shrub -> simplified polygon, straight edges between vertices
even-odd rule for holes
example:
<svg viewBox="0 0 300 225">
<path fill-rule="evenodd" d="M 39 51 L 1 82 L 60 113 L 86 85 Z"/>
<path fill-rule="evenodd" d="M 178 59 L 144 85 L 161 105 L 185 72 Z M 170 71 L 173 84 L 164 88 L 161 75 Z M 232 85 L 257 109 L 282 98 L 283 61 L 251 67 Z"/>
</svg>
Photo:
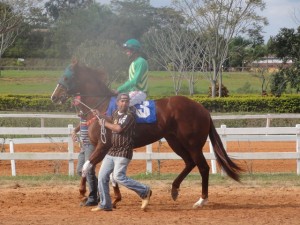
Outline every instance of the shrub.
<svg viewBox="0 0 300 225">
<path fill-rule="evenodd" d="M 222 84 L 222 88 L 221 89 L 222 93 L 222 97 L 227 97 L 229 96 L 229 92 L 227 88 L 227 87 Z M 219 85 L 217 82 L 216 87 L 216 96 L 219 96 Z M 208 97 L 209 97 L 213 96 L 211 95 L 212 91 L 212 87 L 210 86 L 209 88 Z"/>
</svg>

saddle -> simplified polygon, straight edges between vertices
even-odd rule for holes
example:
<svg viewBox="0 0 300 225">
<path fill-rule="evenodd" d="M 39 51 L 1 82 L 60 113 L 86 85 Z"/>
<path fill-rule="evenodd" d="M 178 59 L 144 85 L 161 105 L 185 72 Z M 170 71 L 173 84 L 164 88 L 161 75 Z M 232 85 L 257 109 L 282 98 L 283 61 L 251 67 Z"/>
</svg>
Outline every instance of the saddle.
<svg viewBox="0 0 300 225">
<path fill-rule="evenodd" d="M 137 104 L 133 106 L 133 110 L 131 111 L 135 112 L 136 118 L 136 123 L 155 123 L 156 121 L 156 112 L 155 101 L 153 100 L 146 100 L 148 101 L 144 101 L 140 104 Z M 113 112 L 117 109 L 116 101 L 116 97 L 111 97 L 111 98 L 106 114 L 107 116 L 111 116 Z"/>
</svg>

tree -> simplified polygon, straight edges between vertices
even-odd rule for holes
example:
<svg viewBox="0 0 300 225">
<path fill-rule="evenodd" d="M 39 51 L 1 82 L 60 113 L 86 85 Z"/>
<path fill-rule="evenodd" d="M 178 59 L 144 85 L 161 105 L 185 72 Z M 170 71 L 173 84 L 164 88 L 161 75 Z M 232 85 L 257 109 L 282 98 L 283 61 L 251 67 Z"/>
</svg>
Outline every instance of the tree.
<svg viewBox="0 0 300 225">
<path fill-rule="evenodd" d="M 114 31 L 114 40 L 121 42 L 123 42 L 128 39 L 132 38 L 139 39 L 148 31 L 150 27 L 154 26 L 155 22 L 155 8 L 150 5 L 150 0 L 122 0 L 124 1 L 116 0 L 111 0 L 111 7 L 112 11 L 118 18 L 110 24 L 112 25 L 110 32 Z"/>
<path fill-rule="evenodd" d="M 16 37 L 19 33 L 20 25 L 22 21 L 22 17 L 15 14 L 14 14 L 12 6 L 4 2 L 5 3 L 0 3 L 0 21 L 1 19 L 0 26 L 0 38 L 1 42 L 0 43 L 0 58 L 8 47 L 14 42 Z"/>
<path fill-rule="evenodd" d="M 51 48 L 52 41 L 51 37 L 50 24 L 49 20 L 43 12 L 41 8 L 33 8 L 30 15 L 26 21 L 22 25 L 22 31 L 16 38 L 13 44 L 8 48 L 4 54 L 4 57 L 19 58 L 17 57 L 28 58 L 36 58 L 55 57 L 55 55 Z"/>
<path fill-rule="evenodd" d="M 240 36 L 237 37 L 233 38 L 230 44 L 229 43 L 228 55 L 228 59 L 226 62 L 226 67 L 233 67 L 242 68 L 243 71 L 246 62 L 247 54 L 247 47 L 248 49 L 252 45 L 250 41 Z"/>
<path fill-rule="evenodd" d="M 56 44 L 55 49 L 61 50 L 61 54 L 60 57 L 70 57 L 76 48 L 87 40 L 95 40 L 100 38 L 104 40 L 113 40 L 120 44 L 130 38 L 140 39 L 144 32 L 148 30 L 152 20 L 151 13 L 152 7 L 150 7 L 149 1 L 135 0 L 137 1 L 112 1 L 111 6 L 96 4 L 92 4 L 87 7 L 75 9 L 68 13 L 67 12 L 60 15 L 53 27 L 54 39 Z"/>
<path fill-rule="evenodd" d="M 74 56 L 81 62 L 91 67 L 96 68 L 100 68 L 104 70 L 108 75 L 108 84 L 110 84 L 114 81 L 127 78 L 128 74 L 127 75 L 128 64 L 128 60 L 126 56 L 122 51 L 120 47 L 115 41 L 109 40 L 104 40 L 100 38 L 93 40 L 88 40 L 84 42 L 78 47 L 74 53 Z"/>
<path fill-rule="evenodd" d="M 30 0 L 26 1 L 20 0 L 2 0 L 0 3 L 0 60 L 7 48 L 8 48 L 13 44 L 17 36 L 22 32 L 24 28 L 24 24 L 30 23 L 30 16 L 33 10 L 37 8 L 39 0 Z"/>
<path fill-rule="evenodd" d="M 278 73 L 274 74 L 273 77 L 274 82 L 271 83 L 271 87 L 272 93 L 277 93 L 274 95 L 279 96 L 284 91 L 287 83 L 289 83 L 291 87 L 296 89 L 296 92 L 299 92 L 300 80 L 300 50 L 299 52 L 300 46 L 300 25 L 297 30 L 293 29 L 284 28 L 280 29 L 280 32 L 274 37 L 272 37 L 268 44 L 269 46 L 270 52 L 274 54 L 285 61 L 289 60 L 293 60 L 293 65 L 289 67 L 283 66 Z"/>
<path fill-rule="evenodd" d="M 194 85 L 196 81 L 195 76 L 195 71 L 200 69 L 198 67 L 202 65 L 201 61 L 202 57 L 203 48 L 201 40 L 199 40 L 197 35 L 191 30 L 188 27 L 185 23 L 184 18 L 180 18 L 180 16 L 176 11 L 169 9 L 165 9 L 161 12 L 165 12 L 164 15 L 165 22 L 160 24 L 158 27 L 153 27 L 145 34 L 144 38 L 147 45 L 152 47 L 153 51 L 149 53 L 153 59 L 171 74 L 175 95 L 179 94 L 182 84 L 182 80 L 186 79 L 188 82 L 190 96 L 194 94 Z"/>
<path fill-rule="evenodd" d="M 265 18 L 260 16 L 256 13 L 257 9 L 263 9 L 265 5 L 262 0 L 249 1 L 231 0 L 225 0 L 221 1 L 217 0 L 173 0 L 175 7 L 180 10 L 190 23 L 189 26 L 195 28 L 198 32 L 200 37 L 205 37 L 206 45 L 206 51 L 209 57 L 207 57 L 207 65 L 212 66 L 212 72 L 210 76 L 210 80 L 212 88 L 212 97 L 216 97 L 216 84 L 219 78 L 220 89 L 222 87 L 222 67 L 228 56 L 228 51 L 229 45 L 233 37 L 243 33 L 247 33 L 251 29 L 257 29 L 261 23 L 266 24 L 267 22 Z M 220 90 L 219 92 L 221 96 L 222 91 Z"/>
<path fill-rule="evenodd" d="M 71 13 L 75 10 L 76 10 L 80 8 L 86 8 L 90 6 L 94 1 L 92 0 L 48 0 L 45 4 L 45 8 L 48 16 L 52 18 L 55 21 L 59 19 L 63 14 L 67 13 Z"/>
<path fill-rule="evenodd" d="M 292 28 L 291 29 L 287 28 L 281 28 L 279 32 L 275 37 L 271 37 L 271 39 L 269 45 L 269 51 L 274 54 L 278 57 L 286 61 L 286 60 L 290 59 L 299 61 L 300 59 L 300 50 L 299 52 L 300 46 L 300 25 L 297 30 L 296 30 Z"/>
<path fill-rule="evenodd" d="M 53 33 L 53 37 L 52 37 L 54 44 L 52 48 L 59 52 L 59 58 L 70 58 L 76 49 L 83 43 L 88 40 L 94 40 L 99 38 L 106 39 L 112 39 L 107 35 L 111 27 L 111 21 L 115 21 L 115 15 L 113 15 L 110 9 L 104 6 L 95 4 L 86 8 L 82 8 L 74 9 L 72 13 L 66 13 L 62 15 L 55 23 L 51 31 Z"/>
<path fill-rule="evenodd" d="M 287 79 L 286 81 L 284 73 L 283 71 L 279 71 L 275 73 L 270 77 L 270 86 L 271 92 L 274 96 L 278 97 L 282 96 L 281 95 L 285 90 L 287 86 Z"/>
</svg>

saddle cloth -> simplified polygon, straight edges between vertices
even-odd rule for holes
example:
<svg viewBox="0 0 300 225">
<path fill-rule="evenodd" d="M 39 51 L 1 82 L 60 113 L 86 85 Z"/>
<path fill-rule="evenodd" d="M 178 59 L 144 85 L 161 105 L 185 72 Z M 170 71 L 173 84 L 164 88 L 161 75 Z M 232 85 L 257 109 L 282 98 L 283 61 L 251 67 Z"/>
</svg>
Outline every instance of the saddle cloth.
<svg viewBox="0 0 300 225">
<path fill-rule="evenodd" d="M 156 122 L 156 109 L 154 100 L 146 100 L 148 101 L 144 101 L 140 104 L 138 104 L 134 105 L 134 106 L 136 110 L 136 122 L 139 123 L 152 123 Z M 111 97 L 111 98 L 106 114 L 107 116 L 111 116 L 113 112 L 117 109 L 116 101 L 116 97 Z"/>
</svg>

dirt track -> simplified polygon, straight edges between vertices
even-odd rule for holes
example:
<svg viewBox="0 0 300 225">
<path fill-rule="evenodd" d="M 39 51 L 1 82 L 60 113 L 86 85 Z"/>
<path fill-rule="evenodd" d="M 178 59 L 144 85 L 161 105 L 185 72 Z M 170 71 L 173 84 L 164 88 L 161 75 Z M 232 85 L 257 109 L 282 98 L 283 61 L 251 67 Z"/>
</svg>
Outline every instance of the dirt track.
<svg viewBox="0 0 300 225">
<path fill-rule="evenodd" d="M 77 185 L 65 184 L 59 184 L 45 185 L 34 187 L 26 187 L 21 184 L 17 185 L 1 186 L 0 215 L 0 225 L 25 224 L 37 225 L 44 224 L 70 224 L 74 225 L 99 224 L 194 224 L 286 224 L 299 224 L 300 218 L 300 187 L 277 186 L 261 187 L 254 185 L 245 185 L 231 184 L 227 186 L 210 186 L 210 203 L 203 208 L 192 209 L 192 205 L 198 200 L 200 191 L 200 183 L 195 181 L 191 182 L 184 182 L 181 188 L 180 195 L 176 202 L 172 201 L 168 189 L 170 184 L 160 181 L 150 182 L 144 181 L 152 186 L 153 190 L 153 195 L 147 212 L 140 211 L 140 199 L 132 192 L 122 187 L 123 199 L 117 209 L 112 212 L 91 212 L 89 207 L 79 207 L 79 201 L 77 189 Z"/>
<path fill-rule="evenodd" d="M 288 224 L 300 224 L 300 187 L 287 184 L 258 185 L 254 182 L 241 184 L 229 181 L 226 185 L 210 185 L 209 194 L 209 204 L 203 208 L 192 209 L 192 205 L 200 198 L 201 187 L 199 181 L 184 181 L 182 185 L 179 198 L 175 203 L 171 198 L 169 192 L 170 181 L 143 181 L 153 188 L 153 195 L 147 212 L 140 212 L 140 199 L 132 192 L 125 188 L 121 189 L 123 199 L 118 208 L 112 212 L 91 212 L 89 208 L 79 206 L 78 184 L 73 182 L 59 183 L 48 181 L 44 184 L 33 185 L 21 181 L 19 182 L 0 183 L 0 224 L 10 225 L 15 224 L 30 224 L 34 225 L 43 224 L 80 224 L 179 224 Z M 67 174 L 67 163 L 48 161 L 19 161 L 17 165 L 17 174 L 43 174 L 60 173 Z M 254 172 L 296 172 L 296 160 L 274 161 L 267 161 L 257 161 L 239 162 L 246 168 Z M 178 173 L 183 165 L 182 161 L 161 161 L 160 172 Z M 145 172 L 145 162 L 139 161 L 133 161 L 129 169 L 129 174 Z M 285 143 L 281 145 L 263 146 L 277 152 L 283 149 L 287 151 L 295 151 L 295 143 Z M 0 161 L 0 175 L 10 175 L 9 161 Z M 43 146 L 20 146 L 15 151 L 40 151 Z M 267 151 L 262 149 L 263 145 L 258 143 L 257 145 L 251 144 L 251 151 Z M 240 151 L 249 151 L 249 142 L 247 147 L 243 148 L 242 144 L 238 142 L 237 146 Z M 45 151 L 60 151 L 54 147 L 44 146 Z M 234 145 L 227 147 L 235 151 Z M 159 151 L 169 151 L 166 147 Z M 154 171 L 158 170 L 157 166 L 154 166 Z"/>
</svg>

